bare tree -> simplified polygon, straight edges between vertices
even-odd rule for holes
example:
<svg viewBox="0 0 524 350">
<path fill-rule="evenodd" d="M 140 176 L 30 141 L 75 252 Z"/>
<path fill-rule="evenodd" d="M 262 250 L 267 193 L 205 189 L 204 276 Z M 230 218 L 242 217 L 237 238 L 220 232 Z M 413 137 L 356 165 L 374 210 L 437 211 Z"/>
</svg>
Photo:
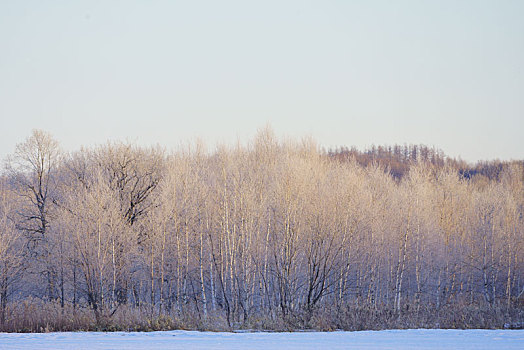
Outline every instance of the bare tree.
<svg viewBox="0 0 524 350">
<path fill-rule="evenodd" d="M 93 175 L 89 186 L 71 184 L 73 190 L 69 192 L 63 198 L 60 209 L 60 213 L 63 220 L 62 225 L 69 232 L 68 243 L 70 247 L 69 253 L 73 255 L 70 260 L 78 263 L 84 278 L 84 286 L 82 290 L 90 306 L 94 312 L 97 322 L 112 315 L 118 306 L 116 294 L 116 273 L 120 270 L 120 266 L 115 266 L 117 260 L 119 264 L 129 264 L 129 257 L 132 253 L 136 244 L 136 237 L 128 227 L 120 210 L 118 198 L 103 175 L 99 173 Z"/>
<path fill-rule="evenodd" d="M 15 209 L 14 205 L 16 201 L 15 194 L 6 183 L 6 178 L 0 178 L 0 327 L 4 326 L 6 319 L 6 315 L 8 299 L 11 293 L 15 291 L 12 287 L 21 276 L 23 266 L 24 250 L 22 238 L 20 232 L 16 229 L 15 220 Z"/>
<path fill-rule="evenodd" d="M 52 138 L 50 134 L 40 130 L 33 130 L 32 135 L 24 142 L 17 145 L 14 154 L 8 160 L 7 166 L 8 172 L 18 187 L 18 193 L 23 201 L 23 207 L 19 212 L 18 227 L 26 233 L 30 244 L 32 253 L 38 256 L 45 275 L 47 281 L 46 294 L 49 300 L 56 298 L 56 272 L 52 263 L 52 250 L 48 237 L 50 222 L 50 214 L 52 203 L 52 197 L 56 184 L 55 174 L 60 158 L 60 151 L 57 141 Z"/>
</svg>

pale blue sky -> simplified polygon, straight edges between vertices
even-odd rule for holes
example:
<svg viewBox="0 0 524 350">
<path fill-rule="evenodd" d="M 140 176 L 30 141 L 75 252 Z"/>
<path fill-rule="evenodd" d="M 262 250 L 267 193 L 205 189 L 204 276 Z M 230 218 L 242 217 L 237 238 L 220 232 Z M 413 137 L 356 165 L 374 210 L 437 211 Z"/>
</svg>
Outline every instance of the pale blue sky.
<svg viewBox="0 0 524 350">
<path fill-rule="evenodd" d="M 217 142 L 247 141 L 263 126 L 270 123 L 278 136 L 301 137 L 311 135 L 323 146 L 353 145 L 363 148 L 372 144 L 421 143 L 442 148 L 447 154 L 468 160 L 524 158 L 524 1 L 459 1 L 180 1 L 46 1 L 0 0 L 0 158 L 4 158 L 37 127 L 51 132 L 66 150 L 102 143 L 108 140 L 130 140 L 146 145 L 159 143 L 169 148 L 199 137 L 213 145 Z"/>
</svg>

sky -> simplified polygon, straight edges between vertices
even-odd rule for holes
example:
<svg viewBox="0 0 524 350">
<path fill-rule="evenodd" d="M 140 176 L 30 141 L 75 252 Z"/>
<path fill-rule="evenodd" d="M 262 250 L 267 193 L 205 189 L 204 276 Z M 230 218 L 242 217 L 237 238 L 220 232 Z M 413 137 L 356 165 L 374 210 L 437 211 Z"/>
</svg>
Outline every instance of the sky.
<svg viewBox="0 0 524 350">
<path fill-rule="evenodd" d="M 213 148 L 217 143 L 249 142 L 259 129 L 269 124 L 277 136 L 294 138 L 313 137 L 321 147 L 354 146 L 362 149 L 375 144 L 424 144 L 442 149 L 446 154 L 472 162 L 491 159 L 524 159 L 524 1 L 492 0 L 324 1 L 172 1 L 150 0 L 102 1 L 0 0 L 0 160 L 8 155 L 36 129 L 49 131 L 67 152 L 116 140 L 148 145 L 159 144 L 169 149 L 200 138 Z"/>
</svg>

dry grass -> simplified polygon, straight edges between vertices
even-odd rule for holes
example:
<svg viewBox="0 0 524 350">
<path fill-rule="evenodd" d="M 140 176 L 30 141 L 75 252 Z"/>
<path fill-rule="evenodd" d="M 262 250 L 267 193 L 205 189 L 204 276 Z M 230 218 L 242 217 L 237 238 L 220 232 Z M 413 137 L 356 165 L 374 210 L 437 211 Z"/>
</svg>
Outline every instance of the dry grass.
<svg viewBox="0 0 524 350">
<path fill-rule="evenodd" d="M 65 331 L 151 331 L 181 329 L 221 331 L 229 331 L 235 329 L 244 329 L 278 331 L 291 331 L 299 329 L 311 329 L 323 331 L 331 331 L 339 329 L 353 331 L 366 330 L 424 328 L 466 329 L 475 328 L 522 328 L 524 324 L 524 308 L 518 306 L 509 310 L 501 305 L 450 305 L 438 309 L 433 305 L 426 305 L 417 309 L 408 305 L 399 312 L 395 311 L 384 306 L 376 309 L 368 306 L 346 305 L 339 307 L 325 305 L 311 312 L 298 311 L 284 316 L 278 313 L 272 317 L 265 313 L 254 314 L 249 317 L 228 327 L 225 317 L 221 312 L 209 313 L 206 319 L 192 310 L 165 315 L 160 313 L 152 316 L 150 307 L 138 308 L 122 305 L 113 316 L 102 317 L 97 323 L 91 309 L 85 307 L 74 308 L 69 303 L 62 308 L 59 303 L 47 302 L 36 299 L 27 299 L 8 306 L 6 323 L 0 326 L 1 332 L 42 332 Z"/>
</svg>

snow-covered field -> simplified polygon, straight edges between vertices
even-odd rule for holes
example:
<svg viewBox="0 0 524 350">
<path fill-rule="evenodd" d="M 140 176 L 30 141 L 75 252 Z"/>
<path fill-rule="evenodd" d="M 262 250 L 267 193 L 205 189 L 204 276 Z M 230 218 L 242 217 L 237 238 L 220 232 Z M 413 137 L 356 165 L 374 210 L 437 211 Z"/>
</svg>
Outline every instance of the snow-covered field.
<svg viewBox="0 0 524 350">
<path fill-rule="evenodd" d="M 15 334 L 0 333 L 0 349 L 162 349 L 262 349 L 266 350 L 279 349 L 394 349 L 524 349 L 524 330 L 428 330 L 417 329 L 411 330 L 366 331 L 354 332 L 332 332 L 328 333 L 314 332 L 269 333 L 265 332 L 220 333 L 188 331 L 174 331 L 141 333 L 135 332 L 131 333 L 121 332 L 110 333 L 96 332 L 47 333 L 43 334 Z"/>
</svg>

